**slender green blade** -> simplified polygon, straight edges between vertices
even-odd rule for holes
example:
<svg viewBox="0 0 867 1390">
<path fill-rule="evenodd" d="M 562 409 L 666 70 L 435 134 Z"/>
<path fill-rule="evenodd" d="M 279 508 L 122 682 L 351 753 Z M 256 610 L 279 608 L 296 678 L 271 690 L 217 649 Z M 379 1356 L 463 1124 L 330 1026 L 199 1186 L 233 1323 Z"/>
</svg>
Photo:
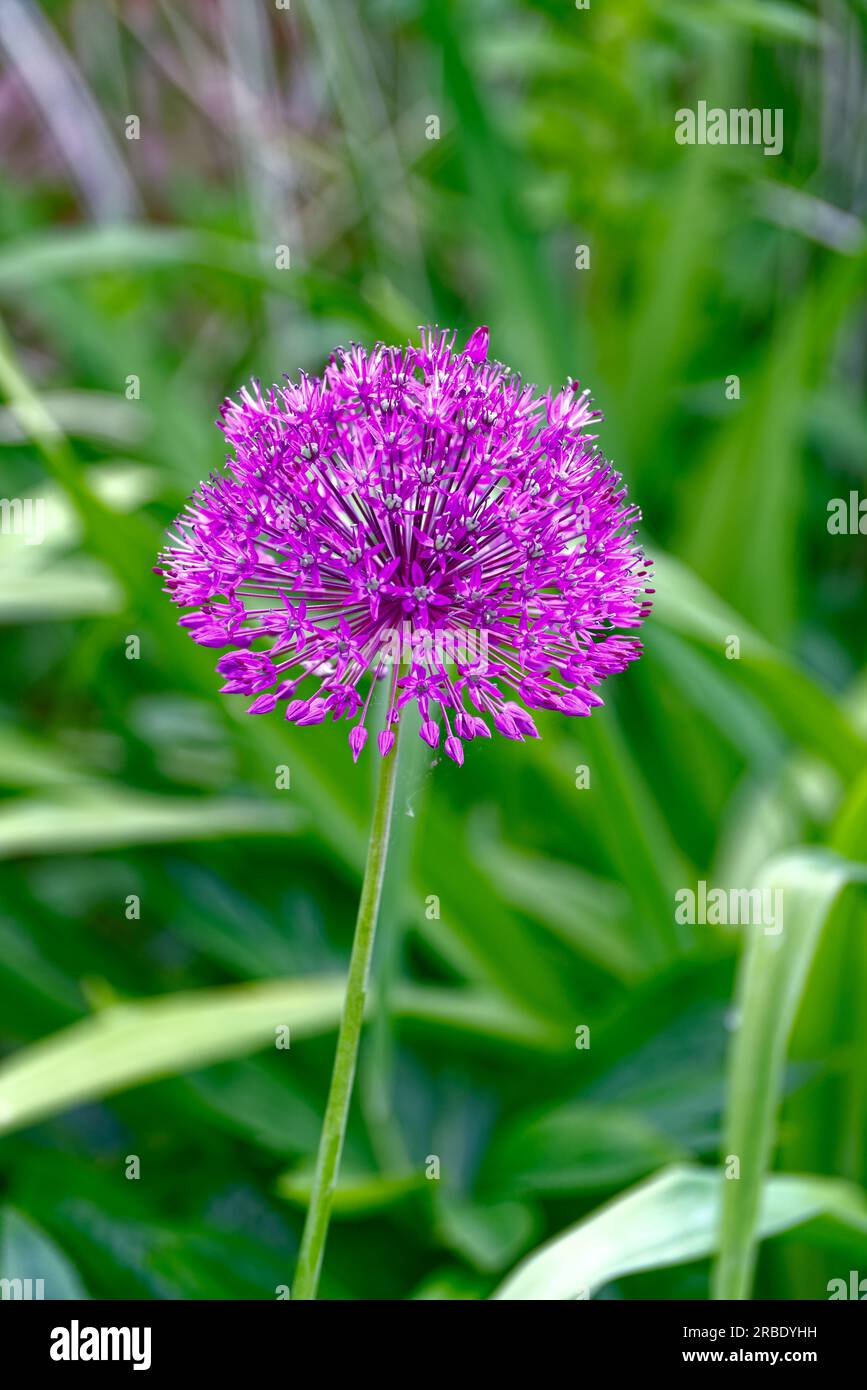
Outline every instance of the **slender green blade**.
<svg viewBox="0 0 867 1390">
<path fill-rule="evenodd" d="M 749 1297 L 753 1274 L 762 1188 L 773 1153 L 775 1123 L 782 1092 L 788 1043 L 820 937 L 840 892 L 850 882 L 867 883 L 867 869 L 826 851 L 806 849 L 782 855 L 767 865 L 760 884 L 761 890 L 782 895 L 784 917 L 781 930 L 753 926 L 744 955 L 737 1000 L 736 1027 L 728 1083 L 725 1130 L 725 1162 L 732 1175 L 724 1184 L 718 1264 L 714 1276 L 714 1295 L 720 1299 Z"/>
<path fill-rule="evenodd" d="M 493 1295 L 499 1300 L 584 1300 L 610 1282 L 623 1276 L 704 1259 L 717 1249 L 723 1178 L 720 1174 L 696 1167 L 674 1167 L 659 1173 L 552 1240 L 524 1260 Z M 860 1190 L 847 1184 L 821 1178 L 775 1175 L 766 1181 L 757 1215 L 756 1233 L 761 1239 L 815 1222 L 811 1235 L 820 1240 L 844 1241 L 863 1257 L 867 1249 L 867 1202 Z"/>
</svg>

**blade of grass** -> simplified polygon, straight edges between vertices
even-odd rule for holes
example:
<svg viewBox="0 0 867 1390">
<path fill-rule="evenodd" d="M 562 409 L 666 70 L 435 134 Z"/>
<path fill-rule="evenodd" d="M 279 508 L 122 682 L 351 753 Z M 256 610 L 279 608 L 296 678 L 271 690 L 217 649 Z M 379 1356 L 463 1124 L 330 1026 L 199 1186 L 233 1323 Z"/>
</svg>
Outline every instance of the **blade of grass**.
<svg viewBox="0 0 867 1390">
<path fill-rule="evenodd" d="M 680 561 L 654 551 L 656 589 L 653 622 L 659 622 L 672 631 L 693 640 L 726 664 L 724 668 L 756 695 L 780 728 L 799 745 L 826 761 L 847 781 L 864 761 L 867 745 L 844 709 L 835 698 L 790 657 L 755 631 L 750 624 Z M 740 638 L 739 658 L 726 661 L 726 645 L 731 636 Z"/>
<path fill-rule="evenodd" d="M 820 937 L 840 892 L 851 882 L 867 883 L 867 869 L 824 850 L 804 849 L 783 855 L 767 864 L 760 886 L 783 893 L 784 920 L 782 933 L 769 933 L 754 925 L 744 954 L 737 992 L 737 1021 L 728 1079 L 724 1140 L 725 1156 L 738 1159 L 738 1175 L 724 1182 L 719 1243 L 719 1257 L 713 1280 L 713 1297 L 720 1300 L 749 1298 L 755 1262 L 762 1189 L 773 1152 L 775 1123 L 782 1093 L 788 1044 Z"/>
<path fill-rule="evenodd" d="M 5 0 L 0 9 L 0 42 L 49 128 L 93 216 L 106 220 L 135 215 L 141 207 L 138 193 L 101 112 L 82 75 L 40 7 L 21 0 Z"/>
<path fill-rule="evenodd" d="M 5 801 L 0 808 L 0 860 L 29 855 L 88 852 L 142 844 L 162 844 L 183 841 L 196 842 L 241 835 L 286 834 L 298 829 L 301 822 L 297 809 L 278 801 L 271 803 L 240 798 L 170 797 L 93 784 L 85 788 Z"/>
<path fill-rule="evenodd" d="M 707 1169 L 677 1166 L 666 1170 L 622 1195 L 526 1258 L 493 1295 L 498 1300 L 570 1300 L 586 1298 L 612 1281 L 626 1275 L 699 1260 L 711 1255 L 717 1247 L 723 1176 Z M 762 1239 L 806 1225 L 815 1239 L 844 1237 L 861 1256 L 867 1254 L 867 1202 L 859 1188 L 833 1180 L 777 1174 L 766 1179 L 757 1216 L 756 1233 Z"/>
</svg>

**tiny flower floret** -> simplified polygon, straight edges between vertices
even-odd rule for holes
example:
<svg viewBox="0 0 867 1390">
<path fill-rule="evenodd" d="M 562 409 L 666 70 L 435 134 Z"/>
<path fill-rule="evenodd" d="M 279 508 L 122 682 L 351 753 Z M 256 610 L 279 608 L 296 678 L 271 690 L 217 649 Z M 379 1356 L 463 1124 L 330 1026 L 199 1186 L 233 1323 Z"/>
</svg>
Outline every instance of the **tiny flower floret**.
<svg viewBox="0 0 867 1390">
<path fill-rule="evenodd" d="M 196 609 L 179 620 L 198 644 L 225 650 L 216 664 L 226 692 L 252 696 L 249 713 L 267 713 L 282 705 L 287 719 L 301 726 L 346 717 L 351 753 L 356 761 L 368 740 L 372 694 L 379 680 L 388 683 L 375 745 L 387 756 L 404 706 L 418 705 L 422 739 L 462 765 L 465 741 L 497 731 L 510 740 L 539 737 L 530 708 L 586 716 L 600 701 L 598 685 L 640 655 L 642 645 L 622 632 L 640 626 L 650 609 L 649 566 L 634 536 L 640 513 L 628 501 L 620 477 L 598 451 L 593 430 L 600 417 L 576 382 L 543 395 L 488 357 L 488 330 L 477 328 L 461 352 L 445 331 L 423 330 L 419 346 L 336 350 L 321 378 L 307 377 L 265 390 L 255 384 L 224 404 L 219 424 L 232 450 L 224 470 L 199 486 L 174 528 L 157 568 L 174 602 Z"/>
</svg>

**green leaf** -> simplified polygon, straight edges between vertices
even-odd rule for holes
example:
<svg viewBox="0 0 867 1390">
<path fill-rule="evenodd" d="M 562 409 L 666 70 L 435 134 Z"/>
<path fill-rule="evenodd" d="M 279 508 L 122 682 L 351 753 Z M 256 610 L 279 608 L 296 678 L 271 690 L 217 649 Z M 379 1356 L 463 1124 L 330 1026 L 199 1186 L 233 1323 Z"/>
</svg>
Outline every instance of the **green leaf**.
<svg viewBox="0 0 867 1390">
<path fill-rule="evenodd" d="M 273 262 L 266 261 L 257 247 L 248 242 L 190 228 L 121 223 L 103 227 L 81 226 L 29 236 L 6 246 L 0 258 L 0 293 L 19 294 L 29 286 L 55 279 L 116 273 L 125 276 L 152 268 L 201 266 L 244 277 L 268 280 L 277 291 L 282 279 L 295 281 L 285 292 L 298 293 L 298 279 L 273 274 Z"/>
<path fill-rule="evenodd" d="M 265 833 L 286 833 L 296 828 L 301 818 L 293 808 L 261 801 L 223 798 L 166 797 L 142 792 L 130 792 L 106 785 L 60 792 L 50 796 L 15 799 L 0 806 L 0 859 L 30 854 L 49 854 L 111 849 L 124 846 L 188 841 L 194 842 Z"/>
<path fill-rule="evenodd" d="M 444 1193 L 437 1204 L 437 1227 L 442 1242 L 480 1271 L 490 1273 L 502 1270 L 530 1244 L 538 1230 L 538 1218 L 534 1209 L 520 1202 L 508 1201 L 487 1204 Z"/>
<path fill-rule="evenodd" d="M 58 747 L 13 727 L 0 728 L 0 784 L 8 788 L 53 787 L 78 781 L 85 775 L 67 749 Z"/>
<path fill-rule="evenodd" d="M 677 176 L 670 181 L 666 199 L 651 210 L 653 235 L 642 241 L 641 255 L 636 257 L 639 285 L 636 308 L 625 335 L 621 334 L 620 350 L 625 360 L 625 379 L 621 401 L 621 426 L 632 477 L 648 487 L 654 480 L 648 471 L 654 459 L 654 442 L 663 437 L 667 415 L 671 408 L 671 396 L 666 384 L 679 378 L 696 329 L 693 319 L 696 288 L 706 271 L 706 247 L 714 242 L 719 214 L 719 201 L 708 160 L 681 161 Z"/>
<path fill-rule="evenodd" d="M 613 865 L 653 935 L 645 931 L 643 945 L 648 954 L 655 949 L 656 961 L 667 959 L 677 950 L 678 934 L 671 907 L 673 890 L 690 877 L 655 788 L 651 787 L 628 742 L 614 707 L 597 710 L 591 719 L 579 721 L 582 757 L 592 770 L 592 786 L 587 792 L 587 814 L 593 817 L 595 830 L 602 840 Z M 555 749 L 543 747 L 541 755 L 550 764 L 559 757 Z"/>
<path fill-rule="evenodd" d="M 65 435 L 95 440 L 116 447 L 125 448 L 140 442 L 150 427 L 150 413 L 138 402 L 133 406 L 124 398 L 107 392 L 70 389 L 64 391 L 42 392 L 42 405 Z M 0 408 L 0 444 L 17 443 L 25 438 L 21 425 L 9 408 Z"/>
<path fill-rule="evenodd" d="M 499 840 L 480 817 L 473 839 L 474 856 L 508 902 L 547 926 L 559 939 L 618 979 L 631 980 L 643 974 L 644 964 L 636 943 L 625 930 L 629 897 L 618 884 L 593 877 L 572 865 L 529 854 Z"/>
<path fill-rule="evenodd" d="M 461 1266 L 438 1268 L 426 1277 L 410 1296 L 413 1300 L 428 1301 L 474 1300 L 483 1298 L 489 1283 L 484 1277 Z"/>
<path fill-rule="evenodd" d="M 498 339 L 517 365 L 538 381 L 556 382 L 567 372 L 565 345 L 571 336 L 565 297 L 560 290 L 518 194 L 521 183 L 521 156 L 504 138 L 497 112 L 491 107 L 487 89 L 475 67 L 475 46 L 468 41 L 469 14 L 461 16 L 460 24 L 452 6 L 428 0 L 425 13 L 441 57 L 444 88 L 462 133 L 459 152 L 466 169 L 470 198 L 466 214 L 466 236 L 484 245 L 488 264 L 497 271 L 491 275 L 491 293 Z"/>
<path fill-rule="evenodd" d="M 839 853 L 856 858 L 863 858 L 867 853 L 867 768 L 863 768 L 860 772 L 839 809 L 830 833 L 830 843 Z"/>
<path fill-rule="evenodd" d="M 686 541 L 688 557 L 700 574 L 711 581 L 763 632 L 785 641 L 794 631 L 798 603 L 796 545 L 799 516 L 807 514 L 803 437 L 807 415 L 803 406 L 817 373 L 822 371 L 841 320 L 850 312 L 854 296 L 863 290 L 864 255 L 829 259 L 807 284 L 803 292 L 782 305 L 758 364 L 745 384 L 744 399 L 712 439 L 706 466 L 695 475 L 692 485 L 698 505 L 693 506 Z M 761 545 L 734 547 L 731 536 L 749 534 L 757 517 L 774 518 L 774 524 L 763 529 Z"/>
<path fill-rule="evenodd" d="M 13 586 L 5 583 L 0 593 L 0 624 L 20 624 L 36 621 L 58 621 L 116 613 L 122 608 L 122 597 L 118 586 L 102 566 L 88 561 L 71 560 L 27 575 L 25 580 Z"/>
<path fill-rule="evenodd" d="M 722 1184 L 730 1187 L 720 1173 L 701 1168 L 680 1166 L 667 1169 L 616 1199 L 537 1250 L 521 1263 L 493 1295 L 504 1300 L 572 1300 L 586 1298 L 613 1280 L 634 1273 L 705 1259 L 718 1247 Z M 798 1227 L 811 1240 L 839 1243 L 867 1258 L 867 1199 L 858 1188 L 834 1180 L 775 1174 L 766 1180 L 758 1213 L 757 1234 L 763 1239 Z"/>
<path fill-rule="evenodd" d="M 66 1242 L 78 1252 L 83 1267 L 99 1271 L 111 1292 L 120 1287 L 124 1297 L 144 1299 L 258 1299 L 275 1297 L 276 1284 L 286 1281 L 286 1236 L 278 1250 L 268 1232 L 246 1233 L 211 1220 L 207 1226 L 170 1221 L 164 1211 L 157 1216 L 153 1208 L 121 1217 L 113 1207 L 80 1195 L 80 1182 L 64 1203 L 60 1217 Z"/>
<path fill-rule="evenodd" d="M 574 1034 L 554 1023 L 550 1024 L 521 1009 L 492 991 L 477 989 L 449 989 L 432 986 L 406 984 L 396 988 L 393 1005 L 396 1017 L 409 1023 L 430 1024 L 454 1033 L 458 1038 L 487 1040 L 497 1045 L 510 1045 L 563 1057 L 574 1044 Z"/>
<path fill-rule="evenodd" d="M 44 1117 L 132 1086 L 254 1051 L 274 1039 L 277 1026 L 289 1026 L 291 1040 L 325 1032 L 337 1024 L 345 985 L 340 977 L 313 977 L 303 980 L 182 993 L 158 999 L 110 1007 L 12 1056 L 0 1068 L 0 1133 L 19 1128 Z"/>
<path fill-rule="evenodd" d="M 291 1072 L 265 1053 L 255 1057 L 232 1060 L 210 1067 L 174 1082 L 179 1096 L 192 1113 L 200 1115 L 205 1126 L 216 1126 L 286 1160 L 315 1152 L 321 1126 L 320 1106 L 307 1096 L 296 1071 Z M 285 1056 L 275 1050 L 277 1060 Z"/>
<path fill-rule="evenodd" d="M 565 1022 L 574 1017 L 574 995 L 556 959 L 539 948 L 539 931 L 519 918 L 501 901 L 496 889 L 477 868 L 465 827 L 441 795 L 431 797 L 424 807 L 418 838 L 420 861 L 414 877 L 416 921 L 426 943 L 447 950 L 457 940 L 457 955 L 463 970 L 544 1019 Z M 443 894 L 443 920 L 426 922 L 418 906 L 432 889 Z M 453 939 L 444 947 L 445 932 Z"/>
<path fill-rule="evenodd" d="M 712 18 L 740 25 L 773 42 L 790 42 L 813 46 L 821 46 L 834 41 L 834 31 L 830 24 L 800 5 L 786 3 L 782 0 L 722 0 L 711 14 Z"/>
<path fill-rule="evenodd" d="M 867 883 L 867 867 L 856 865 L 825 850 L 805 849 L 776 857 L 767 864 L 758 887 L 771 892 L 782 891 L 783 931 L 772 933 L 757 927 L 747 928 L 750 934 L 743 960 L 737 995 L 737 1024 L 729 1071 L 723 1151 L 739 1159 L 739 1177 L 725 1182 L 719 1260 L 714 1279 L 715 1298 L 748 1298 L 753 1274 L 763 1181 L 772 1157 L 776 1117 L 782 1093 L 788 1044 L 819 940 L 841 890 L 852 881 Z"/>
<path fill-rule="evenodd" d="M 31 1296 L 52 1300 L 87 1300 L 88 1295 L 73 1266 L 56 1244 L 33 1223 L 11 1207 L 5 1207 L 0 1218 L 0 1280 L 31 1280 L 35 1291 L 38 1281 L 42 1281 L 42 1292 Z M 3 1293 L 2 1297 L 11 1296 Z"/>
<path fill-rule="evenodd" d="M 689 568 L 670 556 L 654 552 L 655 584 L 654 621 L 698 643 L 725 663 L 725 669 L 756 695 L 782 730 L 803 748 L 822 758 L 848 779 L 864 759 L 867 746 L 841 706 L 794 661 L 756 632 L 747 621 L 708 587 Z M 732 635 L 740 639 L 740 658 L 725 661 L 726 643 Z"/>
<path fill-rule="evenodd" d="M 681 1149 L 666 1139 L 655 1126 L 633 1111 L 617 1107 L 578 1103 L 553 1107 L 512 1123 L 492 1146 L 481 1180 L 494 1191 L 504 1196 L 523 1196 L 528 1194 L 565 1195 L 623 1185 L 684 1156 Z"/>
</svg>

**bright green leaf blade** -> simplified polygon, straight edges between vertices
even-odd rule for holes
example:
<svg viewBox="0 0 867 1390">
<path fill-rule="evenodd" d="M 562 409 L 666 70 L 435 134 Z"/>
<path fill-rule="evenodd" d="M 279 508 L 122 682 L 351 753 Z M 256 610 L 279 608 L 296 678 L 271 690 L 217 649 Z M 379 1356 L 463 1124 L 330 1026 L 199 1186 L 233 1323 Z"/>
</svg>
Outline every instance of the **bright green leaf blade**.
<svg viewBox="0 0 867 1390">
<path fill-rule="evenodd" d="M 700 1167 L 671 1167 L 615 1200 L 534 1252 L 501 1285 L 493 1297 L 503 1300 L 573 1300 L 588 1297 L 613 1280 L 629 1274 L 676 1265 L 709 1257 L 717 1247 L 723 1175 Z M 833 1180 L 776 1174 L 765 1182 L 756 1231 L 764 1238 L 816 1221 L 822 1223 L 811 1233 L 821 1240 L 848 1240 L 849 1247 L 867 1255 L 867 1202 L 859 1189 Z"/>
<path fill-rule="evenodd" d="M 11 858 L 20 855 L 91 851 L 135 845 L 184 841 L 196 842 L 246 834 L 285 833 L 298 825 L 300 818 L 292 808 L 250 800 L 167 797 L 140 792 L 126 792 L 107 785 L 100 788 L 10 801 L 0 811 L 0 858 Z"/>
<path fill-rule="evenodd" d="M 0 1067 L 0 1132 L 16 1129 L 41 1118 L 140 1083 L 187 1071 L 254 1050 L 274 1040 L 277 1026 L 289 1026 L 291 1039 L 318 1034 L 337 1024 L 345 985 L 340 977 L 313 977 L 299 981 L 262 984 L 188 993 L 108 1008 L 13 1056 Z"/>
<path fill-rule="evenodd" d="M 66 621 L 118 612 L 121 607 L 121 595 L 113 579 L 100 568 L 89 563 L 71 561 L 28 576 L 18 586 L 5 585 L 0 593 L 0 624 L 7 625 L 43 621 Z"/>
<path fill-rule="evenodd" d="M 783 915 L 781 932 L 753 927 L 743 961 L 738 993 L 738 1022 L 730 1066 L 725 1127 L 725 1153 L 739 1159 L 740 1177 L 725 1182 L 719 1260 L 714 1279 L 714 1296 L 720 1299 L 748 1298 L 754 1265 L 762 1188 L 773 1150 L 775 1120 L 782 1093 L 788 1043 L 822 930 L 842 889 L 852 881 L 867 883 L 867 869 L 826 851 L 807 849 L 778 856 L 765 867 L 760 887 L 773 893 L 782 892 Z"/>
<path fill-rule="evenodd" d="M 867 783 L 867 768 L 863 768 L 856 778 L 838 812 L 830 833 L 830 842 L 839 853 L 856 858 L 863 858 L 867 852 Z"/>
</svg>

